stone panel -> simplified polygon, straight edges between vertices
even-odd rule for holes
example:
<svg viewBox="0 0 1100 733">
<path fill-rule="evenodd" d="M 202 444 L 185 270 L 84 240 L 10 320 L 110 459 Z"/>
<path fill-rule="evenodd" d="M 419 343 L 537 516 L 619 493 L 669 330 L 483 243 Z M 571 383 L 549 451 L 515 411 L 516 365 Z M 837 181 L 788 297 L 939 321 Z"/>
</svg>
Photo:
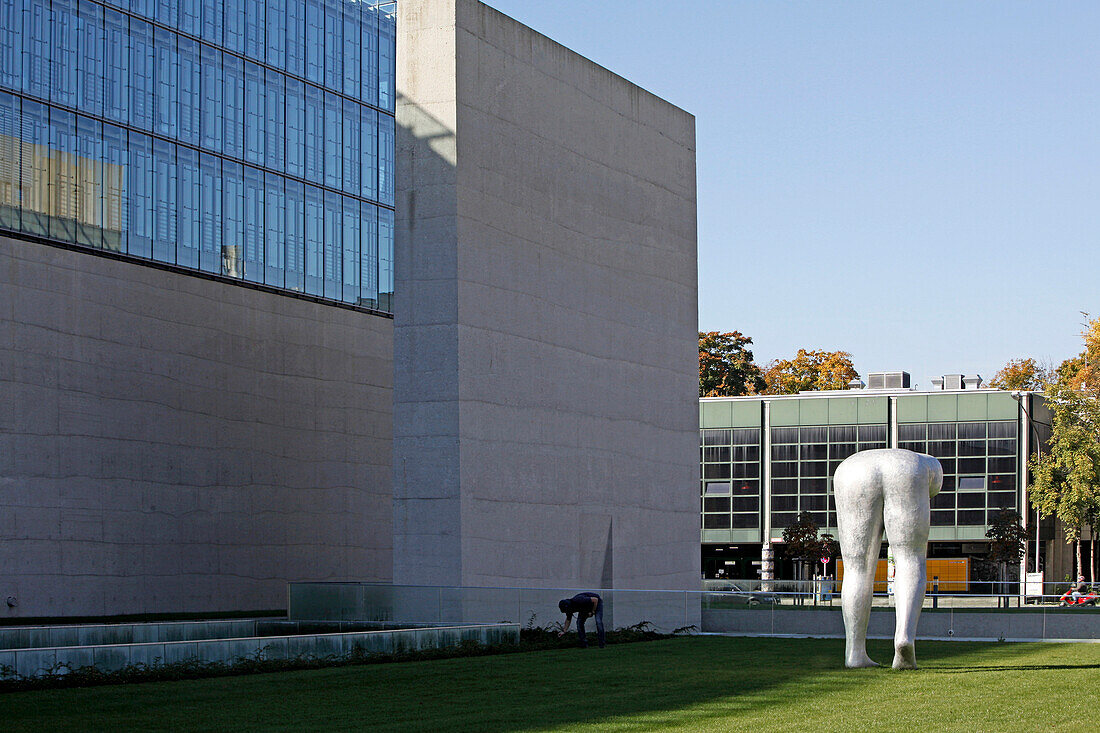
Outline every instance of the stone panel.
<svg viewBox="0 0 1100 733">
<path fill-rule="evenodd" d="M 37 243 L 0 238 L 0 317 L 4 370 L 0 370 L 0 455 L 13 457 L 0 464 L 0 514 L 6 522 L 0 549 L 0 597 L 16 596 L 18 607 L 3 610 L 7 617 L 258 610 L 285 607 L 288 579 L 392 579 L 392 321 L 388 318 Z"/>
</svg>

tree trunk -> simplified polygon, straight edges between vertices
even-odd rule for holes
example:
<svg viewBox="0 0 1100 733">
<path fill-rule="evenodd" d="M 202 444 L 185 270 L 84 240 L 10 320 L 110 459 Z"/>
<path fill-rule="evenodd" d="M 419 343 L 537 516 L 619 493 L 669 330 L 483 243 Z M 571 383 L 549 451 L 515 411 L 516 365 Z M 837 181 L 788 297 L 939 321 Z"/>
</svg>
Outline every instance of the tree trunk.
<svg viewBox="0 0 1100 733">
<path fill-rule="evenodd" d="M 1084 574 L 1084 571 L 1082 561 L 1082 542 L 1080 538 L 1076 542 L 1076 573 L 1072 581 L 1076 584 L 1076 577 Z"/>
</svg>

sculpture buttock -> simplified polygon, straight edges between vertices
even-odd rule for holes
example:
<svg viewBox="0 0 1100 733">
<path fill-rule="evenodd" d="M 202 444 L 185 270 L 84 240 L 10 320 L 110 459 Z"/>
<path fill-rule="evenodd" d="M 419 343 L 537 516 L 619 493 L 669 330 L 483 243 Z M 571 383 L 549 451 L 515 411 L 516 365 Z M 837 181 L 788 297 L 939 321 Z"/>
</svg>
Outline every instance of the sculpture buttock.
<svg viewBox="0 0 1100 733">
<path fill-rule="evenodd" d="M 927 546 L 930 523 L 930 499 L 940 491 L 943 475 L 939 461 L 930 456 L 900 449 L 880 449 L 860 452 L 844 460 L 835 472 L 833 486 L 836 504 L 839 540 L 844 564 L 842 604 L 846 638 L 845 665 L 850 668 L 877 666 L 866 654 L 866 636 L 872 601 L 874 579 L 884 529 L 894 557 L 894 595 L 896 607 L 895 654 L 892 665 L 896 669 L 916 669 L 914 644 L 917 623 L 925 595 Z"/>
</svg>

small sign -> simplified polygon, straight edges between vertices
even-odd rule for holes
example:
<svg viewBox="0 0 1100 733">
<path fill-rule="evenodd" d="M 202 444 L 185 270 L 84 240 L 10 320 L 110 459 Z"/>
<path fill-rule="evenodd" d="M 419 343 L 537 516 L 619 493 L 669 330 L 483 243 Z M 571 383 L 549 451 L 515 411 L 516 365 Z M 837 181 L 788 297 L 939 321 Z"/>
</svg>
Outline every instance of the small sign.
<svg viewBox="0 0 1100 733">
<path fill-rule="evenodd" d="M 1025 574 L 1025 597 L 1041 597 L 1043 594 L 1043 572 L 1029 572 Z"/>
<path fill-rule="evenodd" d="M 822 557 L 821 559 L 821 563 L 826 565 L 829 563 L 831 558 L 827 557 Z"/>
</svg>

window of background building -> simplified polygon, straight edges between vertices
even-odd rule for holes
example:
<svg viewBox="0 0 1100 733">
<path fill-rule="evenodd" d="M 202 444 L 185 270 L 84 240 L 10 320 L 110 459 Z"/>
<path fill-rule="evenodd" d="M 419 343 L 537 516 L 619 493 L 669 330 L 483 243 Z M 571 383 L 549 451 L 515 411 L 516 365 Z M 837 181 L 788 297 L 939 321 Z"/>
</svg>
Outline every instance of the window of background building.
<svg viewBox="0 0 1100 733">
<path fill-rule="evenodd" d="M 931 455 L 939 459 L 944 471 L 944 482 L 941 492 L 932 499 L 932 526 L 986 526 L 1000 509 L 1018 510 L 1016 471 L 1018 460 L 1017 425 L 1014 421 L 899 424 L 899 447 Z"/>
</svg>

